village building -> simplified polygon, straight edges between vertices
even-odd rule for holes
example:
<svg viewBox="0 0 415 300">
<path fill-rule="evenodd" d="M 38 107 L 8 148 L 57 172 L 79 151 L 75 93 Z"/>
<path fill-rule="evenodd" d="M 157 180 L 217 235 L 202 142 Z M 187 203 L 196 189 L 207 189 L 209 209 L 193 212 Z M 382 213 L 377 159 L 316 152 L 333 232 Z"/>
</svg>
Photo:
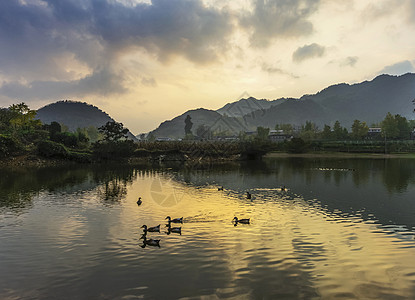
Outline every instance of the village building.
<svg viewBox="0 0 415 300">
<path fill-rule="evenodd" d="M 290 140 L 292 139 L 292 135 L 288 134 L 285 134 L 283 130 L 270 130 L 269 133 L 268 137 L 270 141 L 275 142 L 282 142 L 286 140 Z"/>
</svg>

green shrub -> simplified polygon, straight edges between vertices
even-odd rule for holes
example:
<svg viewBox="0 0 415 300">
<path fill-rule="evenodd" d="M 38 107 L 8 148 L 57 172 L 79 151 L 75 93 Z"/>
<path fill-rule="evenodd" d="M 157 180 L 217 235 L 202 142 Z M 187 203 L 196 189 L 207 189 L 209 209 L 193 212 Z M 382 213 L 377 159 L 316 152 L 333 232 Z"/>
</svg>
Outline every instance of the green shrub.
<svg viewBox="0 0 415 300">
<path fill-rule="evenodd" d="M 143 158 L 144 157 L 149 157 L 151 155 L 151 151 L 144 149 L 136 149 L 134 152 L 134 156 L 137 157 Z"/>
<path fill-rule="evenodd" d="M 23 152 L 24 148 L 20 141 L 16 138 L 14 136 L 4 135 L 0 134 L 0 158 L 3 158 L 14 154 L 18 154 Z"/>
<path fill-rule="evenodd" d="M 103 141 L 97 142 L 93 144 L 93 150 L 94 156 L 100 159 L 115 159 L 124 158 L 133 156 L 136 148 L 136 144 L 130 140 L 124 140 L 122 141 L 111 141 L 107 142 Z"/>
<path fill-rule="evenodd" d="M 69 153 L 68 152 L 66 148 L 61 144 L 51 141 L 41 141 L 38 145 L 38 151 L 39 155 L 46 157 L 61 158 L 67 158 Z"/>
<path fill-rule="evenodd" d="M 49 132 L 45 130 L 32 130 L 22 133 L 22 139 L 23 139 L 25 143 L 37 143 L 43 140 L 47 140 L 49 136 Z"/>
<path fill-rule="evenodd" d="M 307 152 L 308 148 L 308 145 L 303 139 L 299 138 L 294 138 L 286 144 L 287 146 L 287 151 L 290 153 L 302 153 Z"/>
<path fill-rule="evenodd" d="M 69 132 L 65 132 L 61 133 L 62 132 L 58 132 L 51 135 L 51 140 L 55 142 L 60 143 L 68 147 L 76 147 L 78 144 L 78 139 L 77 135 Z"/>
<path fill-rule="evenodd" d="M 91 153 L 81 152 L 75 152 L 71 151 L 70 153 L 69 151 L 69 159 L 80 163 L 88 163 L 92 162 L 92 157 Z"/>
</svg>

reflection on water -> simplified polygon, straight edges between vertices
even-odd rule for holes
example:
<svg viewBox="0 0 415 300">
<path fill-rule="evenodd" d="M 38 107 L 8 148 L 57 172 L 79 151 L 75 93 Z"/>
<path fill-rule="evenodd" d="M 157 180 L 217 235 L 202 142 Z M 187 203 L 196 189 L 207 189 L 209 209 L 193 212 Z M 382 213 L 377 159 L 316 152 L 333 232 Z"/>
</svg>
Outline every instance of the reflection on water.
<svg viewBox="0 0 415 300">
<path fill-rule="evenodd" d="M 178 166 L 122 166 L 104 165 L 88 167 L 52 168 L 25 170 L 0 170 L 0 299 L 198 299 L 202 298 L 267 299 L 415 299 L 415 220 L 415 164 L 412 160 L 330 159 L 270 159 L 262 162 L 230 164 L 200 168 L 189 168 Z M 168 223 L 165 216 L 184 217 L 183 224 Z M 250 224 L 234 224 L 231 220 L 235 217 L 250 218 Z M 143 224 L 150 227 L 160 225 L 160 231 L 143 233 Z M 138 207 L 136 201 L 140 195 L 144 202 Z M 246 199 L 247 190 L 252 194 L 252 199 Z M 159 240 L 159 246 L 150 240 Z"/>
</svg>

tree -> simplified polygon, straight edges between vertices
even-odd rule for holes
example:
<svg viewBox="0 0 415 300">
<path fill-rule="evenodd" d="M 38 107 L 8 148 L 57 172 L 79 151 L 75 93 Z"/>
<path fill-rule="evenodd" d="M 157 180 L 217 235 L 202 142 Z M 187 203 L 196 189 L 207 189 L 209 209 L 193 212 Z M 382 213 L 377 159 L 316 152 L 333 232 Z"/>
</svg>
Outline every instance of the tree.
<svg viewBox="0 0 415 300">
<path fill-rule="evenodd" d="M 291 134 L 290 135 L 294 133 L 294 128 L 292 124 L 281 124 L 281 130 L 283 130 L 283 133 L 287 134 Z"/>
<path fill-rule="evenodd" d="M 365 122 L 360 122 L 359 120 L 355 120 L 353 124 L 352 125 L 352 130 L 351 134 L 352 138 L 359 140 L 363 139 L 367 134 L 369 129 Z"/>
<path fill-rule="evenodd" d="M 197 136 L 202 139 L 210 139 L 212 137 L 212 133 L 209 127 L 203 124 L 197 128 L 196 133 Z"/>
<path fill-rule="evenodd" d="M 333 138 L 336 140 L 342 140 L 347 138 L 348 134 L 348 132 L 346 128 L 344 128 L 341 126 L 339 121 L 336 121 L 333 127 Z"/>
<path fill-rule="evenodd" d="M 49 125 L 49 131 L 51 136 L 55 135 L 57 133 L 61 133 L 62 131 L 61 125 L 58 122 L 54 121 Z"/>
<path fill-rule="evenodd" d="M 10 124 L 12 125 L 14 129 L 24 129 L 28 130 L 36 128 L 41 126 L 41 124 L 40 120 L 35 120 L 36 115 L 36 111 L 29 108 L 28 105 L 23 102 L 22 103 L 16 104 L 12 104 L 9 108 L 13 115 L 12 119 L 10 120 Z"/>
<path fill-rule="evenodd" d="M 87 135 L 91 143 L 95 142 L 102 138 L 102 136 L 99 131 L 96 127 L 91 125 L 92 126 L 87 127 L 86 130 Z"/>
<path fill-rule="evenodd" d="M 395 114 L 395 121 L 396 121 L 399 132 L 399 134 L 398 138 L 401 139 L 409 139 L 411 133 L 411 129 L 409 123 L 406 118 L 401 116 L 402 115 L 397 114 L 396 116 Z"/>
<path fill-rule="evenodd" d="M 4 108 L 0 108 L 0 130 L 4 131 L 8 131 L 10 129 L 11 121 L 15 116 L 15 113 L 10 110 L 11 109 Z"/>
<path fill-rule="evenodd" d="M 330 126 L 325 124 L 323 130 L 321 134 L 322 139 L 327 140 L 329 140 L 333 138 L 333 133 Z"/>
<path fill-rule="evenodd" d="M 268 140 L 269 133 L 270 129 L 269 128 L 261 127 L 257 127 L 257 137 L 259 140 L 264 141 Z"/>
<path fill-rule="evenodd" d="M 316 138 L 318 129 L 315 123 L 313 123 L 310 121 L 306 121 L 306 123 L 303 127 L 302 125 L 302 129 L 300 133 L 300 137 L 305 140 L 312 140 Z"/>
<path fill-rule="evenodd" d="M 290 153 L 302 153 L 307 152 L 308 148 L 308 145 L 303 139 L 299 138 L 294 138 L 286 144 L 287 150 Z"/>
<path fill-rule="evenodd" d="M 187 115 L 185 121 L 185 134 L 186 136 L 191 135 L 192 135 L 191 129 L 193 125 L 192 121 L 191 123 L 191 119 L 190 115 Z"/>
<path fill-rule="evenodd" d="M 106 124 L 98 128 L 99 132 L 103 134 L 104 136 L 104 140 L 108 142 L 115 141 L 117 141 L 124 138 L 125 139 L 127 138 L 126 134 L 128 133 L 128 129 L 123 127 L 123 124 L 115 121 L 108 121 Z"/>
<path fill-rule="evenodd" d="M 397 122 L 394 116 L 389 112 L 388 112 L 385 118 L 381 123 L 382 136 L 390 139 L 394 139 L 398 137 L 399 135 L 399 130 Z"/>
</svg>

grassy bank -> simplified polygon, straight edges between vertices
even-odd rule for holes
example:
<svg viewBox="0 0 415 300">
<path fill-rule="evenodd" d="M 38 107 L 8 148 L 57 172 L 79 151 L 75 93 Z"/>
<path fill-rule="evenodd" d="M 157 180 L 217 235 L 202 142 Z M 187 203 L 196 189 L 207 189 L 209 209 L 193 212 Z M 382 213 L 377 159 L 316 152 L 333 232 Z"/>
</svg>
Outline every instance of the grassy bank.
<svg viewBox="0 0 415 300">
<path fill-rule="evenodd" d="M 353 152 L 355 153 L 339 152 L 329 152 L 315 151 L 317 152 L 312 152 L 296 154 L 289 153 L 283 152 L 271 152 L 265 155 L 264 158 L 279 158 L 290 157 L 313 158 L 369 158 L 373 159 L 380 158 L 378 159 L 400 158 L 405 158 L 415 159 L 415 153 L 389 153 L 385 154 L 379 153 L 361 153 Z"/>
</svg>

